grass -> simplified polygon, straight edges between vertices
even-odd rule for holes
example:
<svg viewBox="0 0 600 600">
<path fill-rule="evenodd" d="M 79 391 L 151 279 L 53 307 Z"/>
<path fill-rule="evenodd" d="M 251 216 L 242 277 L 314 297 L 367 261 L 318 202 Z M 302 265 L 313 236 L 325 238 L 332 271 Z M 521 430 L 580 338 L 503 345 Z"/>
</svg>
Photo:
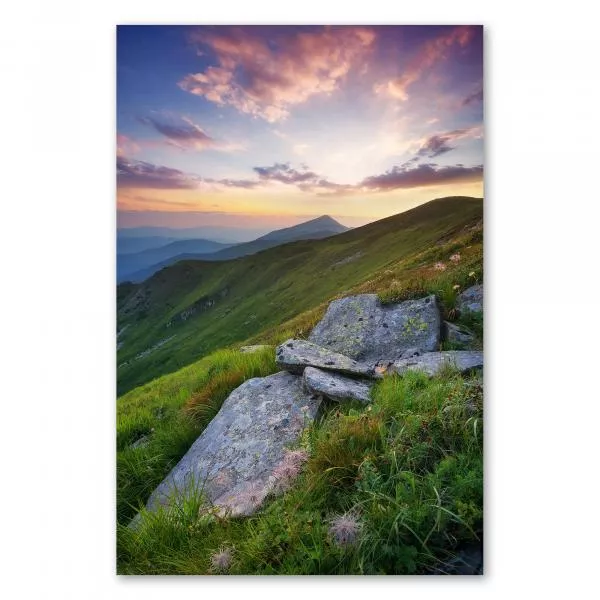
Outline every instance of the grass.
<svg viewBox="0 0 600 600">
<path fill-rule="evenodd" d="M 179 513 L 159 512 L 149 518 L 137 531 L 118 525 L 118 572 L 133 574 L 211 574 L 211 557 L 222 548 L 231 549 L 231 563 L 226 572 L 233 574 L 412 574 L 446 572 L 450 561 L 465 544 L 481 544 L 483 515 L 483 474 L 482 389 L 479 379 L 464 379 L 450 371 L 436 378 L 428 379 L 418 372 L 386 378 L 374 387 L 372 406 L 330 405 L 320 420 L 306 431 L 301 443 L 311 456 L 295 486 L 284 495 L 270 500 L 262 511 L 250 518 L 225 520 L 198 510 L 201 500 L 192 497 Z M 338 546 L 332 533 L 332 518 L 346 514 L 360 525 L 354 545 Z"/>
<path fill-rule="evenodd" d="M 117 517 L 118 523 L 127 523 L 147 500 L 150 494 L 175 465 L 218 411 L 229 393 L 247 379 L 264 376 L 276 372 L 273 348 L 267 348 L 255 353 L 241 353 L 236 350 L 220 350 L 173 374 L 161 377 L 122 396 L 117 402 Z M 136 447 L 136 442 L 144 442 Z"/>
<path fill-rule="evenodd" d="M 482 220 L 483 204 L 481 199 L 457 197 L 436 200 L 406 212 L 326 239 L 295 242 L 238 259 L 222 262 L 182 261 L 161 271 L 142 284 L 118 286 L 118 329 L 122 331 L 118 356 L 118 393 L 122 394 L 156 377 L 179 369 L 218 349 L 261 336 L 270 343 L 278 343 L 282 333 L 306 336 L 331 299 L 353 293 L 367 292 L 380 293 L 384 299 L 402 298 L 411 291 L 410 281 L 421 281 L 427 290 L 436 285 L 435 277 L 467 269 L 470 263 L 481 262 L 481 236 L 476 227 Z M 445 260 L 458 250 L 463 258 L 459 265 L 449 264 L 446 273 L 432 272 L 432 265 L 439 260 Z"/>
<path fill-rule="evenodd" d="M 167 371 L 171 371 L 122 395 L 117 402 L 117 549 L 119 574 L 202 574 L 215 572 L 211 557 L 221 550 L 232 559 L 225 572 L 235 574 L 412 574 L 450 572 L 453 558 L 464 548 L 481 543 L 483 523 L 482 390 L 477 378 L 463 379 L 450 370 L 431 380 L 418 373 L 384 379 L 374 387 L 369 408 L 356 403 L 331 404 L 305 433 L 300 444 L 311 456 L 295 486 L 282 496 L 270 499 L 261 512 L 249 518 L 225 520 L 200 510 L 201 498 L 188 498 L 179 512 L 147 515 L 147 522 L 136 532 L 125 526 L 221 407 L 228 394 L 248 378 L 276 373 L 273 346 L 291 337 L 304 339 L 322 316 L 330 300 L 354 293 L 376 293 L 384 304 L 435 293 L 447 319 L 473 332 L 479 347 L 483 344 L 483 315 L 458 315 L 455 309 L 458 292 L 483 280 L 483 252 L 480 202 L 451 201 L 458 215 L 444 217 L 439 206 L 448 206 L 448 198 L 405 216 L 401 230 L 396 217 L 326 240 L 296 244 L 211 267 L 208 263 L 183 263 L 157 275 L 153 285 L 119 287 L 119 307 L 140 303 L 119 325 L 125 343 L 119 361 L 152 344 L 164 333 L 165 320 L 201 299 L 209 308 L 168 330 L 176 338 L 145 357 L 119 370 L 123 390 Z M 358 525 L 355 544 L 339 546 L 331 528 L 343 515 Z M 329 265 L 356 251 L 366 250 L 360 259 L 331 270 Z M 238 352 L 237 345 L 261 343 L 271 347 L 250 355 Z M 418 231 L 420 222 L 429 217 L 427 232 Z M 215 343 L 227 349 L 214 350 Z"/>
</svg>

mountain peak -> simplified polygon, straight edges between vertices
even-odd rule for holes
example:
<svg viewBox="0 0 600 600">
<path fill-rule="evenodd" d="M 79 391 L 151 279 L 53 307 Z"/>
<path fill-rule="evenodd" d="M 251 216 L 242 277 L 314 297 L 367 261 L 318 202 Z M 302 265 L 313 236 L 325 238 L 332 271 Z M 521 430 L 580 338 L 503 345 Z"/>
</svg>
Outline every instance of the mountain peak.
<svg viewBox="0 0 600 600">
<path fill-rule="evenodd" d="M 329 215 L 322 215 L 308 222 L 313 223 L 329 223 L 339 225 L 341 224 L 333 218 Z"/>
<path fill-rule="evenodd" d="M 264 240 L 272 240 L 293 241 L 297 239 L 305 239 L 323 237 L 328 237 L 323 234 L 333 235 L 346 231 L 349 229 L 338 222 L 329 215 L 323 215 L 321 216 L 288 228 L 273 231 L 259 239 Z"/>
</svg>

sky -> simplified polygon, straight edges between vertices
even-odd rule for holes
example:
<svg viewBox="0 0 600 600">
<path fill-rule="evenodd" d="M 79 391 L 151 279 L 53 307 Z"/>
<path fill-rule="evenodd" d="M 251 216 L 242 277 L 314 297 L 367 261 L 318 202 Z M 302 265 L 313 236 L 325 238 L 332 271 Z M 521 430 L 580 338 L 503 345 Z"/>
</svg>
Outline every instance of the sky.
<svg viewBox="0 0 600 600">
<path fill-rule="evenodd" d="M 119 227 L 156 226 L 179 227 L 216 226 L 276 229 L 328 214 L 352 228 L 401 212 L 435 198 L 452 195 L 483 196 L 483 28 L 476 26 L 121 26 L 117 30 L 117 223 Z"/>
</svg>

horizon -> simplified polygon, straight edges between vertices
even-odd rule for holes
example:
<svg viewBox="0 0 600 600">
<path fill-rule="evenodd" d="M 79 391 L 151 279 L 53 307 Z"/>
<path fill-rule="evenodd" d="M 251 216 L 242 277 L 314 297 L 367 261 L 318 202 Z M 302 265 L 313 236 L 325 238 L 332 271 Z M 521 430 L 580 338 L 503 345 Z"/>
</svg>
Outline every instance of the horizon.
<svg viewBox="0 0 600 600">
<path fill-rule="evenodd" d="M 296 225 L 326 214 L 348 227 L 356 227 L 403 212 L 441 196 L 483 196 L 483 41 L 482 26 L 118 26 L 117 37 L 117 228 L 164 227 L 174 228 L 215 227 L 274 230 Z"/>
</svg>

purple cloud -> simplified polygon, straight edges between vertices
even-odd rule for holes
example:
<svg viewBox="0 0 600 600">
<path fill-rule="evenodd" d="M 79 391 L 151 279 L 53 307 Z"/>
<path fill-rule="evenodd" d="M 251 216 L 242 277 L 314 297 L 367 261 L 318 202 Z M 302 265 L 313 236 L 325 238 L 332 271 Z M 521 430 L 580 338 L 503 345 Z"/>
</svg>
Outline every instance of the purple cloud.
<svg viewBox="0 0 600 600">
<path fill-rule="evenodd" d="M 128 159 L 122 156 L 117 156 L 117 180 L 119 188 L 142 188 L 165 189 L 192 189 L 197 187 L 201 180 L 199 177 L 185 173 L 176 169 L 155 165 L 147 162 Z"/>
<path fill-rule="evenodd" d="M 397 189 L 406 189 L 436 185 L 444 185 L 450 183 L 466 183 L 478 181 L 483 177 L 483 164 L 470 167 L 451 166 L 439 167 L 433 164 L 422 164 L 413 168 L 409 168 L 405 165 L 396 166 L 382 174 L 365 178 L 357 187 L 367 190 L 380 191 L 387 191 Z"/>
</svg>

